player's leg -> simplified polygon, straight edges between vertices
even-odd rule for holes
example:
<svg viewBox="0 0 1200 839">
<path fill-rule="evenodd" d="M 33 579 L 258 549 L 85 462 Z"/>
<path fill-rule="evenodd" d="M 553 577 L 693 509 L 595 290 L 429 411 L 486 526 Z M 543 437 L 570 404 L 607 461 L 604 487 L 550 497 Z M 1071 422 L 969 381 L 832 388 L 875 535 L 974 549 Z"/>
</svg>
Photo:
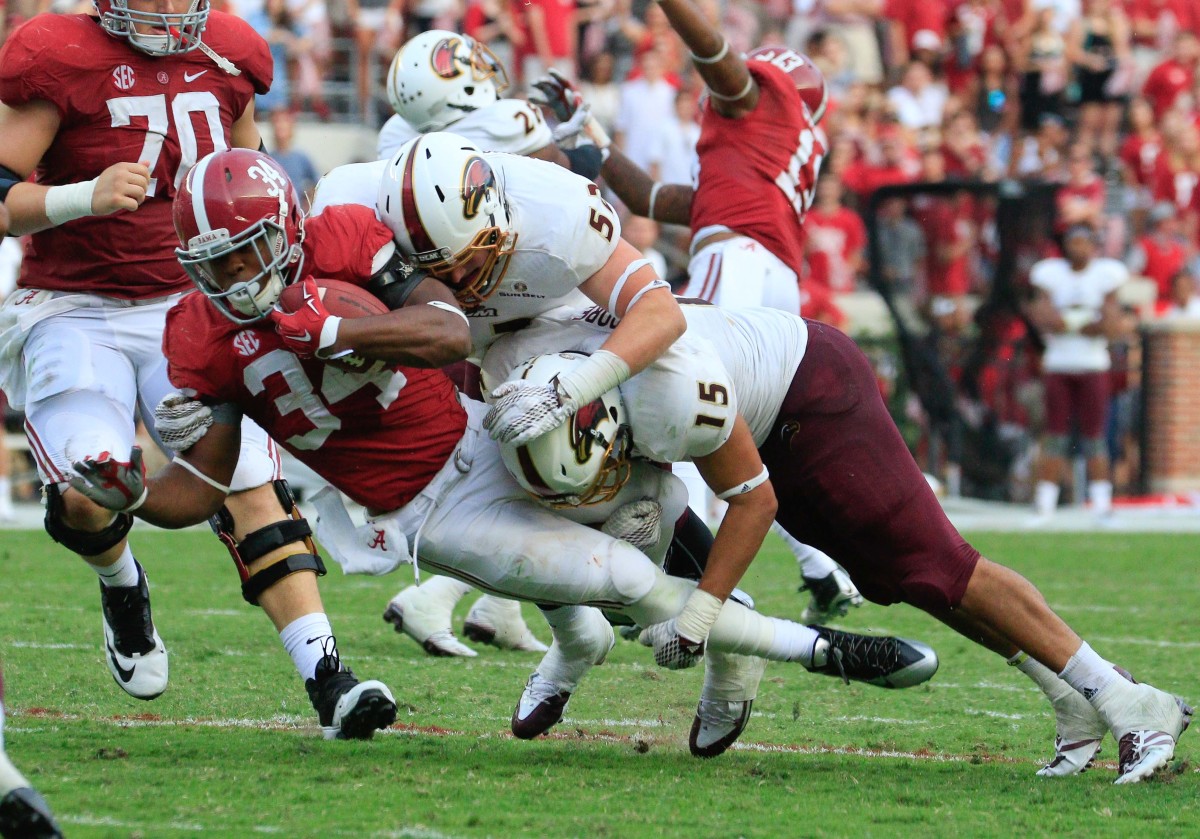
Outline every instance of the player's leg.
<svg viewBox="0 0 1200 839">
<path fill-rule="evenodd" d="M 375 730 L 388 727 L 395 719 L 395 702 L 387 686 L 377 681 L 361 682 L 342 664 L 335 637 L 318 590 L 317 577 L 325 572 L 312 540 L 310 526 L 299 513 L 285 481 L 281 478 L 275 444 L 250 419 L 243 420 L 238 464 L 224 508 L 211 521 L 215 534 L 229 551 L 241 579 L 244 600 L 261 607 L 273 623 L 306 688 L 319 717 L 326 738 L 370 738 Z M 148 430 L 155 436 L 154 408 L 171 390 L 158 344 L 143 347 L 138 375 L 139 399 Z"/>
<path fill-rule="evenodd" d="M 61 839 L 61 834 L 45 801 L 10 761 L 5 750 L 3 733 L 5 721 L 4 690 L 3 674 L 0 672 L 0 835 L 6 839 Z"/>
<path fill-rule="evenodd" d="M 153 622 L 145 573 L 131 552 L 126 537 L 133 520 L 128 515 L 113 515 L 68 487 L 74 459 L 103 452 L 129 453 L 134 440 L 136 385 L 133 364 L 120 347 L 102 309 L 84 309 L 45 319 L 31 330 L 24 349 L 28 387 L 25 395 L 26 430 L 47 497 L 46 529 L 55 540 L 83 559 L 99 576 L 106 662 L 117 684 L 136 698 L 153 699 L 167 689 L 169 657 Z"/>
<path fill-rule="evenodd" d="M 1093 515 L 1103 522 L 1111 518 L 1113 487 L 1110 477 L 1108 453 L 1104 434 L 1109 406 L 1109 381 L 1107 372 L 1079 375 L 1073 412 L 1079 429 L 1081 453 L 1086 460 L 1088 486 L 1087 495 Z"/>
<path fill-rule="evenodd" d="M 1087 699 L 1123 746 L 1122 779 L 1135 780 L 1165 764 L 1188 717 L 1168 694 L 1126 681 L 1112 664 L 1101 659 L 1052 611 L 1036 588 L 1016 572 L 982 558 L 950 525 L 895 428 L 877 392 L 869 364 L 849 339 L 835 330 L 811 323 L 808 353 L 763 456 L 773 476 L 782 511 L 780 519 L 789 530 L 840 557 L 867 597 L 879 603 L 908 602 L 941 617 L 951 608 L 964 616 L 979 632 L 974 639 L 1009 658 L 1021 649 Z M 1024 670 L 1037 683 L 1044 672 Z M 1046 692 L 1053 702 L 1057 689 Z"/>
<path fill-rule="evenodd" d="M 1046 425 L 1036 468 L 1037 482 L 1035 489 L 1034 517 L 1029 523 L 1036 526 L 1043 523 L 1053 516 L 1058 504 L 1061 486 L 1067 474 L 1070 426 L 1070 399 L 1069 376 L 1057 373 L 1045 373 L 1043 378 Z"/>
</svg>

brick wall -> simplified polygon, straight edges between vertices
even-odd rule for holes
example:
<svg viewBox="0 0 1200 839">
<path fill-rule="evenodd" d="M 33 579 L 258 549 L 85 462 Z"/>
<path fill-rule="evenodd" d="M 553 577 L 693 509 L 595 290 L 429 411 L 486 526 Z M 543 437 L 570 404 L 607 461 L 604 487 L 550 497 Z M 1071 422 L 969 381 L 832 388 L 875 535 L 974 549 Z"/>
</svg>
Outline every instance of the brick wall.
<svg viewBox="0 0 1200 839">
<path fill-rule="evenodd" d="M 1200 320 L 1149 321 L 1143 326 L 1144 354 L 1144 466 L 1147 490 L 1156 493 L 1200 491 Z"/>
</svg>

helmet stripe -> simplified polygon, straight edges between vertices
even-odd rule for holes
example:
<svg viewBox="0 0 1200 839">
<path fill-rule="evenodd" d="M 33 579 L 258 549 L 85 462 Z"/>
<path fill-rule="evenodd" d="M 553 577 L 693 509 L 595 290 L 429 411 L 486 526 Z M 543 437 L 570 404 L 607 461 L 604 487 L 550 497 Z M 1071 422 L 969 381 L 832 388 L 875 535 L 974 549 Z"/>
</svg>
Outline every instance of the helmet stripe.
<svg viewBox="0 0 1200 839">
<path fill-rule="evenodd" d="M 202 233 L 210 232 L 211 228 L 206 209 L 204 198 L 204 181 L 209 164 L 215 155 L 209 154 L 202 158 L 194 167 L 189 174 L 191 192 L 192 208 L 197 224 L 197 232 Z"/>
<path fill-rule="evenodd" d="M 415 253 L 420 254 L 435 250 L 436 247 L 420 219 L 413 182 L 413 171 L 416 158 L 422 142 L 418 140 L 410 150 L 402 176 L 401 189 L 402 213 L 407 233 Z"/>
</svg>

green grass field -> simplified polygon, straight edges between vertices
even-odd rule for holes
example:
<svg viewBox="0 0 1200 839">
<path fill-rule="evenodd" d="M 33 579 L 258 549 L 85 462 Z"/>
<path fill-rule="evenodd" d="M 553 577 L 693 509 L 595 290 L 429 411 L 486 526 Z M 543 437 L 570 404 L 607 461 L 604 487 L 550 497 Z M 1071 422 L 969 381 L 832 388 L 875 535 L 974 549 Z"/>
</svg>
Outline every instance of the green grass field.
<svg viewBox="0 0 1200 839">
<path fill-rule="evenodd" d="M 347 578 L 334 568 L 322 586 L 344 659 L 361 676 L 390 684 L 401 707 L 397 728 L 367 743 L 323 742 L 305 692 L 264 615 L 242 603 L 228 559 L 209 534 L 135 532 L 135 548 L 150 574 L 157 624 L 171 654 L 171 687 L 158 701 L 140 703 L 116 688 L 103 662 L 96 579 L 40 533 L 0 533 L 0 634 L 10 713 L 6 736 L 9 753 L 52 804 L 68 836 L 388 836 L 443 837 L 1011 836 L 1015 835 L 1200 836 L 1200 777 L 1192 767 L 1200 741 L 1185 734 L 1172 771 L 1145 785 L 1113 787 L 1115 746 L 1106 741 L 1102 766 L 1078 778 L 1046 782 L 1033 774 L 1051 751 L 1053 724 L 1038 691 L 1016 671 L 910 608 L 863 606 L 842 625 L 924 638 L 940 652 L 942 669 L 930 684 L 908 691 L 884 691 L 807 674 L 797 666 L 771 665 L 741 748 L 707 763 L 690 758 L 685 742 L 703 674 L 659 670 L 644 647 L 621 641 L 605 665 L 588 676 L 554 736 L 527 744 L 508 735 L 508 716 L 539 655 L 484 650 L 475 660 L 431 660 L 379 619 L 388 598 L 411 577 Z M 975 534 L 982 552 L 1025 573 L 1099 652 L 1164 688 L 1200 700 L 1200 603 L 1194 535 Z M 764 612 L 795 617 L 802 607 L 794 564 L 773 539 L 745 581 Z M 548 633 L 528 606 L 530 624 L 546 640 Z"/>
</svg>

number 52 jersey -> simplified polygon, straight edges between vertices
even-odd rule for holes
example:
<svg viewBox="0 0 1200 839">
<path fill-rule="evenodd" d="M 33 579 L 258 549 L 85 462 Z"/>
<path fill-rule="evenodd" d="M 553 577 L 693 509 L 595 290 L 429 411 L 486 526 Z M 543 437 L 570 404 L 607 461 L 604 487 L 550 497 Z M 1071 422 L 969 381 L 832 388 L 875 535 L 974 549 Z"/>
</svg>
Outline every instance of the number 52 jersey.
<svg viewBox="0 0 1200 839">
<path fill-rule="evenodd" d="M 0 100 L 14 108 L 38 100 L 53 104 L 61 119 L 57 135 L 35 171 L 38 183 L 51 186 L 90 180 L 117 162 L 147 162 L 151 171 L 149 194 L 139 210 L 77 220 L 32 235 L 18 284 L 23 287 L 90 292 L 114 297 L 135 299 L 162 296 L 190 286 L 173 253 L 178 243 L 170 215 L 175 192 L 189 168 L 204 154 L 228 147 L 231 127 L 258 93 L 265 93 L 272 83 L 273 63 L 265 41 L 242 19 L 212 11 L 202 38 L 207 45 L 241 69 L 241 75 L 230 75 L 199 50 L 176 56 L 152 57 L 105 33 L 96 19 L 85 15 L 39 15 L 13 32 L 0 52 Z"/>
</svg>

